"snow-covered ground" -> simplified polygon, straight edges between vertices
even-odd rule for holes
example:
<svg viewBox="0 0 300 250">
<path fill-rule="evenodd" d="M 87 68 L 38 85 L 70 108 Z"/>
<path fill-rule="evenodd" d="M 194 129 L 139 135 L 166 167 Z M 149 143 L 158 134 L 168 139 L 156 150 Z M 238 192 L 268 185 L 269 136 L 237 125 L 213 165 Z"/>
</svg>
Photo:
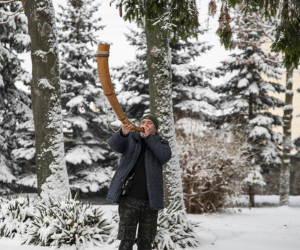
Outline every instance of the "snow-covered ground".
<svg viewBox="0 0 300 250">
<path fill-rule="evenodd" d="M 292 207 L 261 207 L 249 209 L 247 208 L 240 208 L 241 212 L 237 212 L 206 215 L 197 215 L 189 214 L 188 219 L 201 223 L 202 228 L 197 232 L 200 239 L 200 245 L 196 250 L 285 250 L 300 250 L 300 196 L 291 196 L 290 200 Z M 0 241 L 0 250 L 24 250 L 28 249 L 37 250 L 49 250 L 54 248 L 31 246 L 21 246 L 22 238 L 7 239 L 3 237 Z M 257 206 L 267 202 L 273 205 L 278 200 L 278 196 L 256 196 Z M 107 217 L 111 217 L 113 211 L 117 210 L 117 205 L 104 205 L 102 207 Z M 117 248 L 114 246 L 105 246 L 102 248 L 95 248 L 92 250 L 101 249 L 112 250 Z M 61 250 L 75 250 L 72 248 L 68 247 Z"/>
</svg>

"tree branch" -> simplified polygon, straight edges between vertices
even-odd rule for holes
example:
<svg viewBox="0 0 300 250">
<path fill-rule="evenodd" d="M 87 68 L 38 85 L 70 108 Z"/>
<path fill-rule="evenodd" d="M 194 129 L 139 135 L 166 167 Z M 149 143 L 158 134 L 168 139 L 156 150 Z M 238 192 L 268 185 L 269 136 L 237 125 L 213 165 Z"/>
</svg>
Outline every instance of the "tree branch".
<svg viewBox="0 0 300 250">
<path fill-rule="evenodd" d="M 274 42 L 274 37 L 273 37 L 266 32 L 264 28 L 259 22 L 258 18 L 256 16 L 256 22 L 257 20 L 256 24 L 260 27 L 263 32 L 271 41 L 272 42 Z"/>
<path fill-rule="evenodd" d="M 0 10 L 0 13 L 8 16 L 13 16 L 17 13 L 21 11 L 20 10 L 24 7 L 22 5 L 16 12 L 11 14 L 6 14 L 8 13 L 2 12 Z M 20 14 L 21 14 L 21 13 L 20 12 Z"/>
<path fill-rule="evenodd" d="M 22 14 L 24 13 L 20 13 L 14 16 L 10 19 L 9 20 L 4 22 L 0 22 L 0 24 L 7 24 L 8 23 L 16 17 L 21 14 Z"/>
<path fill-rule="evenodd" d="M 19 0 L 12 0 L 10 1 L 0 1 L 0 4 L 6 4 L 18 1 L 21 1 Z"/>
</svg>

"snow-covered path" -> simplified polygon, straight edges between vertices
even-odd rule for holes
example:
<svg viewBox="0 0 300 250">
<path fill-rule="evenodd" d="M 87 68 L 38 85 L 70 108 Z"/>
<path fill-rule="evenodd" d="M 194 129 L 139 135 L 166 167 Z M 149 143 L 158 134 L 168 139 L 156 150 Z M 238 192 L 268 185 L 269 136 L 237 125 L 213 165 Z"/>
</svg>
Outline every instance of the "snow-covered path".
<svg viewBox="0 0 300 250">
<path fill-rule="evenodd" d="M 287 250 L 300 250 L 300 207 L 273 207 L 271 208 L 254 208 L 250 210 L 247 208 L 242 208 L 242 213 L 230 213 L 215 215 L 187 215 L 190 219 L 198 222 L 202 222 L 202 230 L 198 232 L 202 244 L 196 250 Z M 3 237 L 0 241 L 0 250 L 46 250 L 51 248 L 29 246 L 20 246 L 21 242 L 19 238 L 11 240 Z M 117 206 L 106 205 L 102 206 L 108 216 L 110 216 L 111 212 L 116 210 Z M 110 250 L 117 249 L 112 246 L 106 246 L 101 249 Z M 68 247 L 61 250 L 74 250 Z M 100 248 L 94 248 L 94 250 L 100 250 Z"/>
</svg>

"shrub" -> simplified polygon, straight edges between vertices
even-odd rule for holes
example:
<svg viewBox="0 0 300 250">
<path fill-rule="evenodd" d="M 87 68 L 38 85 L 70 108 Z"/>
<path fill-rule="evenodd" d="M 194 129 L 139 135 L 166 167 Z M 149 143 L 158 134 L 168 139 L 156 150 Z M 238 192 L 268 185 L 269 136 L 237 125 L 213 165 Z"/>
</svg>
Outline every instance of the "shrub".
<svg viewBox="0 0 300 250">
<path fill-rule="evenodd" d="M 84 248 L 91 245 L 100 246 L 108 239 L 111 229 L 106 220 L 103 218 L 103 214 L 100 207 L 94 209 L 91 204 L 86 205 L 81 202 L 71 199 L 64 199 L 59 201 L 55 201 L 49 198 L 40 201 L 35 205 L 40 214 L 35 216 L 32 223 L 28 226 L 24 244 L 31 244 L 45 246 L 54 246 L 59 247 L 65 244 L 70 245 L 76 245 L 77 249 L 83 246 Z"/>
<path fill-rule="evenodd" d="M 225 128 L 217 130 L 209 127 L 205 124 L 195 120 L 184 118 L 177 122 L 176 132 L 179 156 L 180 163 L 182 171 L 182 176 L 185 205 L 188 213 L 219 212 L 224 211 L 228 206 L 228 198 L 231 196 L 238 196 L 242 190 L 242 182 L 251 169 L 248 161 L 247 150 L 248 145 L 244 135 L 231 129 L 227 130 Z"/>
<path fill-rule="evenodd" d="M 153 243 L 154 248 L 161 250 L 168 249 L 173 249 L 191 247 L 195 247 L 199 246 L 199 241 L 198 237 L 195 232 L 195 228 L 199 227 L 199 224 L 193 222 L 187 219 L 186 213 L 183 206 L 183 202 L 175 201 L 170 203 L 169 207 L 159 211 L 158 218 L 158 229 L 157 234 Z"/>
<path fill-rule="evenodd" d="M 26 232 L 26 228 L 30 225 L 34 217 L 34 202 L 28 196 L 27 198 L 23 197 L 19 197 L 15 199 L 10 200 L 6 199 L 0 197 L 0 237 L 14 237 L 16 233 L 23 234 Z"/>
<path fill-rule="evenodd" d="M 184 248 L 189 247 L 197 247 L 199 244 L 199 240 L 197 235 L 195 232 L 195 228 L 200 228 L 200 225 L 191 221 L 187 219 L 186 213 L 183 206 L 183 202 L 180 202 L 175 200 L 168 206 L 169 207 L 159 211 L 158 216 L 158 221 L 157 234 L 151 248 L 160 250 Z M 111 233 L 111 237 L 108 243 L 113 244 L 113 246 L 117 248 L 119 242 L 116 241 L 118 232 L 119 216 L 117 213 L 114 213 L 113 218 L 113 223 L 115 226 Z M 134 240 L 137 242 L 137 239 Z"/>
</svg>

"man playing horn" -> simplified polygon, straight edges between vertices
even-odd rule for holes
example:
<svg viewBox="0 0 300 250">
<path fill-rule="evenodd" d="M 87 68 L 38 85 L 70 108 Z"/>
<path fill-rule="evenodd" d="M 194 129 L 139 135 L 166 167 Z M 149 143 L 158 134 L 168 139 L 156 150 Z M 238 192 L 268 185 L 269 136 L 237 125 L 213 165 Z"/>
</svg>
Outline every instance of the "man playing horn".
<svg viewBox="0 0 300 250">
<path fill-rule="evenodd" d="M 137 240 L 138 250 L 152 250 L 151 244 L 154 240 L 157 230 L 157 224 L 158 210 L 164 209 L 163 196 L 163 184 L 162 165 L 169 161 L 171 157 L 171 150 L 168 141 L 162 138 L 157 132 L 159 124 L 157 118 L 150 114 L 144 116 L 141 120 L 140 127 L 144 128 L 144 133 L 140 132 L 131 131 L 133 126 L 128 124 L 122 125 L 122 129 L 111 137 L 108 142 L 109 146 L 115 151 L 122 154 L 120 162 L 111 182 L 107 197 L 110 202 L 119 203 L 118 209 L 120 218 L 118 235 L 117 239 L 121 240 L 119 250 L 131 250 L 135 242 L 137 224 L 139 226 Z M 132 180 L 132 185 L 128 193 L 121 190 L 127 178 L 133 176 Z"/>
</svg>

